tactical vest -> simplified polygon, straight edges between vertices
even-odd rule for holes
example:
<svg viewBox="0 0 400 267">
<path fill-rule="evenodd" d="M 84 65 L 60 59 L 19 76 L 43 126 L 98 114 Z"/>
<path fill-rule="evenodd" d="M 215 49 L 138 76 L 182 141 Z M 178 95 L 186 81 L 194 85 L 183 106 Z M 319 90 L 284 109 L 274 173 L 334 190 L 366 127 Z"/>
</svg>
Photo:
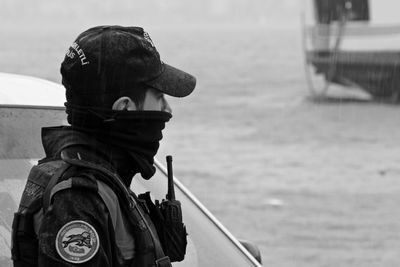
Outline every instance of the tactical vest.
<svg viewBox="0 0 400 267">
<path fill-rule="evenodd" d="M 142 201 L 137 198 L 135 194 L 128 189 L 116 175 L 107 169 L 99 165 L 86 161 L 75 159 L 67 159 L 63 160 L 50 161 L 33 167 L 29 175 L 25 189 L 22 196 L 18 212 L 14 216 L 12 235 L 12 258 L 16 267 L 25 266 L 37 266 L 38 258 L 38 241 L 34 227 L 34 216 L 43 208 L 43 215 L 51 204 L 52 198 L 58 191 L 70 188 L 72 184 L 72 179 L 79 179 L 86 178 L 83 183 L 77 185 L 87 190 L 96 190 L 109 210 L 113 204 L 111 199 L 109 198 L 111 189 L 119 201 L 122 213 L 129 222 L 131 228 L 131 232 L 134 237 L 135 247 L 135 256 L 133 260 L 133 266 L 148 266 L 167 267 L 171 266 L 169 258 L 164 255 L 155 230 Z M 114 228 L 116 219 L 111 212 L 111 218 Z"/>
</svg>

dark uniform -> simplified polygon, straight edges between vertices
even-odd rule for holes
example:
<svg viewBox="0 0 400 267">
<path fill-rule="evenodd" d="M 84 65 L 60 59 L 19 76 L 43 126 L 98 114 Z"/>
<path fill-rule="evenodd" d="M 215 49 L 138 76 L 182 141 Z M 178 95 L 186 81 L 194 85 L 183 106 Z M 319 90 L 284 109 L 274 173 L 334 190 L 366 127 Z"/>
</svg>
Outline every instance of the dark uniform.
<svg viewBox="0 0 400 267">
<path fill-rule="evenodd" d="M 39 165 L 34 167 L 31 172 L 21 200 L 17 218 L 14 222 L 14 237 L 13 258 L 16 265 L 21 264 L 29 265 L 36 261 L 39 266 L 70 266 L 70 263 L 78 263 L 82 266 L 156 266 L 156 260 L 163 256 L 154 243 L 159 241 L 153 239 L 152 235 L 157 236 L 154 226 L 147 214 L 146 208 L 142 208 L 143 203 L 130 192 L 132 197 L 128 198 L 122 193 L 118 194 L 112 188 L 123 189 L 117 184 L 123 181 L 118 175 L 111 160 L 94 152 L 103 146 L 96 143 L 83 133 L 75 132 L 67 127 L 43 129 L 43 145 L 46 152 L 46 157 Z M 47 205 L 43 202 L 43 194 L 50 180 L 60 170 L 65 169 L 51 190 Z M 160 261 L 159 266 L 169 266 L 168 260 L 164 258 Z M 33 229 L 22 229 L 27 224 L 33 225 Z M 38 247 L 38 254 L 31 250 Z M 44 212 L 43 206 L 49 205 Z M 120 180 L 115 181 L 112 176 Z"/>
</svg>

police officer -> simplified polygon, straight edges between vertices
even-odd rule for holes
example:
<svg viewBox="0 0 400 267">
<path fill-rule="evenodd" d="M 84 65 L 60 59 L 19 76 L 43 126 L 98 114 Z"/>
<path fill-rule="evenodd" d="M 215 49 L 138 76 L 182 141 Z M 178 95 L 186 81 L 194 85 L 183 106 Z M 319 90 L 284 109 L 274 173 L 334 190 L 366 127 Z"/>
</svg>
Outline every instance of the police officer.
<svg viewBox="0 0 400 267">
<path fill-rule="evenodd" d="M 171 117 L 171 109 L 164 96 L 185 97 L 193 91 L 196 81 L 193 76 L 166 64 L 160 60 L 160 56 L 148 34 L 140 27 L 100 26 L 89 29 L 78 36 L 69 48 L 61 65 L 62 82 L 66 89 L 66 105 L 67 119 L 71 126 L 42 128 L 42 141 L 46 156 L 31 171 L 21 201 L 19 209 L 14 218 L 12 255 L 15 266 L 107 266 L 170 266 L 170 260 L 163 252 L 156 231 L 144 205 L 129 188 L 133 177 L 138 173 L 145 179 L 151 178 L 155 172 L 153 158 L 157 152 L 165 124 Z"/>
</svg>

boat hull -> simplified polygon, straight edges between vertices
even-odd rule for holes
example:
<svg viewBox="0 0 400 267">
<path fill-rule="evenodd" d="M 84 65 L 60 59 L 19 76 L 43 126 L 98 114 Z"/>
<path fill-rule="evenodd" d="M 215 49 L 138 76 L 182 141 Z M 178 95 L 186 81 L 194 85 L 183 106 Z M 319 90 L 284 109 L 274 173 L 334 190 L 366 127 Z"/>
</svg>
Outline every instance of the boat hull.
<svg viewBox="0 0 400 267">
<path fill-rule="evenodd" d="M 313 66 L 316 74 L 322 74 L 328 82 L 336 83 L 345 86 L 359 87 L 371 94 L 374 98 L 399 100 L 400 92 L 400 51 L 364 51 L 360 52 L 354 51 L 340 51 L 336 52 L 324 51 L 308 51 L 306 54 L 307 63 Z"/>
</svg>

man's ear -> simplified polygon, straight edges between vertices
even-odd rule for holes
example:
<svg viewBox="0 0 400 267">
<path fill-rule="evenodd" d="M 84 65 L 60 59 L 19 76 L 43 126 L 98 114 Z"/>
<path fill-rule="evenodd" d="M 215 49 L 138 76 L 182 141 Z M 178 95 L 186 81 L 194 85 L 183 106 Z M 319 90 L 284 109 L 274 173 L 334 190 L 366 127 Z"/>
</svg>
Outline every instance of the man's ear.
<svg viewBox="0 0 400 267">
<path fill-rule="evenodd" d="M 112 107 L 113 110 L 127 110 L 131 111 L 133 110 L 137 110 L 136 104 L 131 100 L 131 98 L 124 96 L 125 97 L 121 97 L 115 101 Z"/>
</svg>

